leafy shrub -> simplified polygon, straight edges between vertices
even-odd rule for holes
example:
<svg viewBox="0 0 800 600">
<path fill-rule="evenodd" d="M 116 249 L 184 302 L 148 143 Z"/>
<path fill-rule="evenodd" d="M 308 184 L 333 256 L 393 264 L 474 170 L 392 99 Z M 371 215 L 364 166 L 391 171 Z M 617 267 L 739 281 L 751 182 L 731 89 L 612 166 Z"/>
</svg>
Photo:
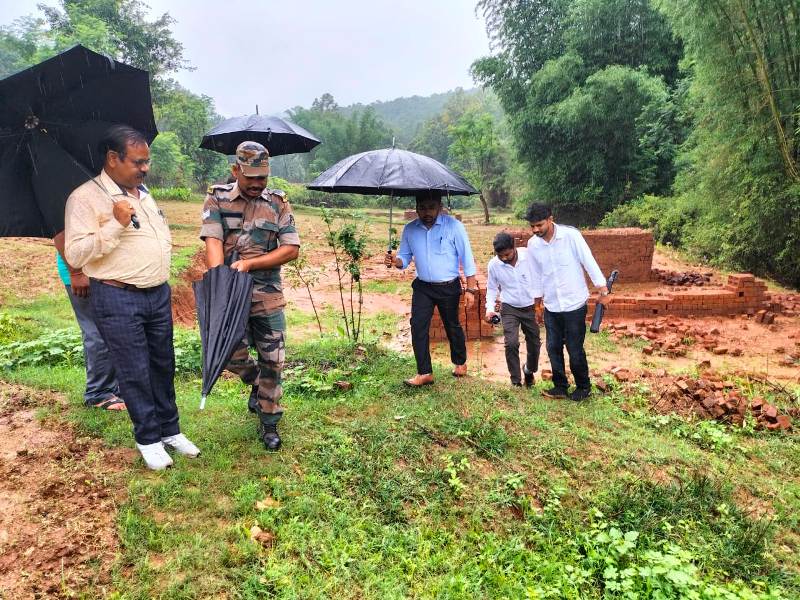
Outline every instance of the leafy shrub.
<svg viewBox="0 0 800 600">
<path fill-rule="evenodd" d="M 678 246 L 683 245 L 686 228 L 696 222 L 698 212 L 685 200 L 675 198 L 651 196 L 646 195 L 626 204 L 620 206 L 605 215 L 600 224 L 601 227 L 640 227 L 652 230 L 655 239 L 662 243 Z"/>
<path fill-rule="evenodd" d="M 33 340 L 19 341 L 8 344 L 0 348 L 0 367 L 6 369 L 27 366 L 51 366 L 64 365 L 71 366 L 83 364 L 83 349 L 80 331 L 76 328 L 68 328 L 49 332 Z"/>
<path fill-rule="evenodd" d="M 32 327 L 28 319 L 11 317 L 8 313 L 0 312 L 0 344 L 7 344 L 12 342 L 21 341 L 31 336 L 32 331 Z"/>
<path fill-rule="evenodd" d="M 202 348 L 199 333 L 196 329 L 187 329 L 176 327 L 174 331 L 174 348 L 177 374 L 199 374 L 202 370 Z"/>
<path fill-rule="evenodd" d="M 199 200 L 199 194 L 194 193 L 189 187 L 154 187 L 149 189 L 151 194 L 156 200 L 190 201 Z"/>
</svg>

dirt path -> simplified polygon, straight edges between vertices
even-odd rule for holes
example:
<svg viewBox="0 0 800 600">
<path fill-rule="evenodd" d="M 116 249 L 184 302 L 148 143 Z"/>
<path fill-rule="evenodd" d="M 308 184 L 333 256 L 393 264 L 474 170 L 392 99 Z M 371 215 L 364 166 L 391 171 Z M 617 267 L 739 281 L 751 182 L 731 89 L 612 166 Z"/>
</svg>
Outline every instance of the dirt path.
<svg viewBox="0 0 800 600">
<path fill-rule="evenodd" d="M 42 423 L 35 418 L 37 407 L 65 402 L 59 395 L 0 382 L 0 596 L 3 600 L 74 597 L 73 591 L 91 589 L 103 597 L 108 591 L 111 568 L 118 552 L 116 529 L 117 504 L 125 495 L 125 483 L 115 476 L 131 461 L 128 450 L 106 450 L 98 440 L 78 437 L 71 428 L 63 424 Z"/>
</svg>

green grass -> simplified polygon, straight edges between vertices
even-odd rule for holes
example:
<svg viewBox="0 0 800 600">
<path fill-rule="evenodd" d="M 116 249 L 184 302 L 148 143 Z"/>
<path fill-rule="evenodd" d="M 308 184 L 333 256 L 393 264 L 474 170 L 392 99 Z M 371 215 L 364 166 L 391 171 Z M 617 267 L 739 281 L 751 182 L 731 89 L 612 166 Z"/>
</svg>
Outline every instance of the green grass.
<svg viewBox="0 0 800 600">
<path fill-rule="evenodd" d="M 396 294 L 408 290 L 408 283 L 394 280 L 368 280 L 363 286 L 365 292 L 391 294 Z"/>
<path fill-rule="evenodd" d="M 726 430 L 731 441 L 722 447 L 692 438 L 699 425 L 678 419 L 661 426 L 645 413 L 641 395 L 623 396 L 618 388 L 585 404 L 543 400 L 538 394 L 472 379 L 455 380 L 437 366 L 437 385 L 419 390 L 407 390 L 400 381 L 415 370 L 411 359 L 367 342 L 359 350 L 332 336 L 300 342 L 290 332 L 312 322 L 291 310 L 284 402 L 288 410 L 280 428 L 286 444 L 279 454 L 267 454 L 255 436 L 256 419 L 246 411 L 246 386 L 229 378 L 218 382 L 204 411 L 199 411 L 199 378 L 189 373 L 176 380 L 182 428 L 204 451 L 198 460 L 177 459 L 175 469 L 150 474 L 138 462 L 120 476 L 129 483 L 117 517 L 122 552 L 113 568 L 116 599 L 165 598 L 622 598 L 624 590 L 649 598 L 757 598 L 780 586 L 783 599 L 800 596 L 800 560 L 795 552 L 800 511 L 800 448 L 796 435 Z M 82 367 L 57 365 L 2 371 L 2 379 L 65 392 L 69 407 L 43 409 L 43 416 L 55 423 L 64 418 L 111 446 L 134 446 L 126 417 L 82 408 Z M 379 332 L 397 320 L 381 314 L 365 321 L 365 330 Z M 275 536 L 266 547 L 250 538 L 255 525 Z M 334 384 L 341 379 L 353 383 L 352 391 L 343 391 Z M 267 508 L 258 509 L 255 503 L 269 499 Z"/>
</svg>

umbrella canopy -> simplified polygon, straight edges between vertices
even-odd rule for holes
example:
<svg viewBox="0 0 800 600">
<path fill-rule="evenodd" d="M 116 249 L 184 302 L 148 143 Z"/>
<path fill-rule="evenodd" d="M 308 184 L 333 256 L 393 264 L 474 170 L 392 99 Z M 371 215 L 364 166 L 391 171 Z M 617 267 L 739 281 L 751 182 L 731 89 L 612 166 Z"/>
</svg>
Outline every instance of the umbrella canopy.
<svg viewBox="0 0 800 600">
<path fill-rule="evenodd" d="M 52 237 L 64 228 L 64 208 L 67 197 L 77 187 L 99 173 L 104 161 L 97 146 L 108 127 L 115 124 L 125 124 L 138 130 L 151 142 L 157 134 L 151 100 L 148 73 L 77 45 L 54 57 L 0 81 L 0 191 L 0 236 Z"/>
<path fill-rule="evenodd" d="M 444 194 L 455 195 L 469 195 L 480 193 L 462 177 L 444 165 L 432 158 L 401 149 L 391 148 L 365 152 L 348 157 L 340 161 L 319 175 L 307 188 L 320 191 L 399 196 L 408 196 L 427 191 L 438 191 Z"/>
<path fill-rule="evenodd" d="M 245 141 L 254 141 L 264 145 L 272 156 L 309 152 L 313 148 L 321 143 L 314 135 L 298 125 L 274 116 L 250 115 L 227 119 L 216 126 L 206 133 L 201 142 L 200 147 L 218 152 L 227 155 L 234 155 L 238 145 Z"/>
<path fill-rule="evenodd" d="M 252 283 L 252 276 L 247 273 L 236 271 L 225 265 L 210 268 L 204 275 L 201 281 L 195 281 L 193 285 L 202 346 L 202 398 L 200 408 L 204 408 L 206 398 L 228 361 L 237 344 L 244 339 L 251 305 Z"/>
</svg>

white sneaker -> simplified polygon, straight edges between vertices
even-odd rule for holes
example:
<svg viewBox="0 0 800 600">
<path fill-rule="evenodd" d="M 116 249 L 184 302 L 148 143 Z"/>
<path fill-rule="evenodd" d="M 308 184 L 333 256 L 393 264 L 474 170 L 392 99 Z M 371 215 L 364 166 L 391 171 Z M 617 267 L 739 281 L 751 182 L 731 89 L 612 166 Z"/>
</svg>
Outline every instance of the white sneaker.
<svg viewBox="0 0 800 600">
<path fill-rule="evenodd" d="M 147 467 L 152 470 L 163 470 L 172 465 L 173 461 L 165 450 L 164 445 L 160 442 L 144 445 L 136 444 L 142 456 Z"/>
<path fill-rule="evenodd" d="M 162 438 L 162 442 L 165 446 L 174 450 L 180 454 L 192 458 L 196 458 L 200 453 L 200 451 L 184 434 L 180 433 L 175 435 Z"/>
</svg>

